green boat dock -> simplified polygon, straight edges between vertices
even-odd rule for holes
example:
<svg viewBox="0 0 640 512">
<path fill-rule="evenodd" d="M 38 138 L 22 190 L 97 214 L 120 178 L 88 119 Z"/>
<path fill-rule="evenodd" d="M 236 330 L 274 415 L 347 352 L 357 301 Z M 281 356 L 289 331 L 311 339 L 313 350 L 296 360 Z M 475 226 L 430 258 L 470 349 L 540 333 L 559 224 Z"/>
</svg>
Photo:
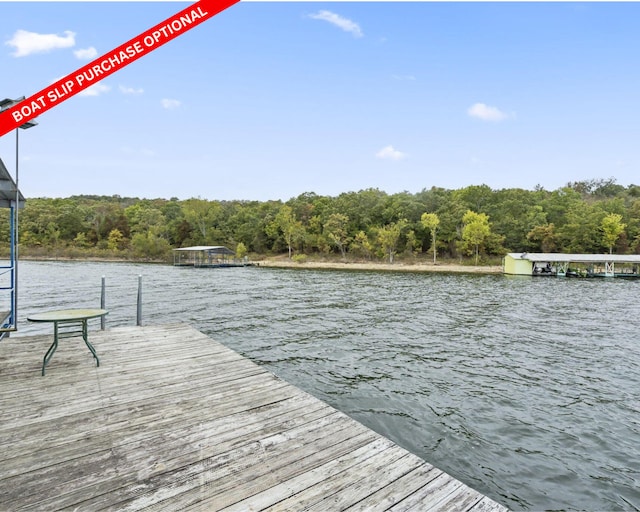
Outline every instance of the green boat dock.
<svg viewBox="0 0 640 512">
<path fill-rule="evenodd" d="M 506 511 L 504 507 L 323 402 L 297 388 L 188 325 L 174 324 L 158 326 L 124 327 L 88 332 L 100 360 L 99 368 L 81 337 L 64 339 L 41 377 L 42 360 L 53 335 L 13 336 L 0 342 L 0 507 L 4 510 L 238 510 L 322 510 L 393 510 Z"/>
<path fill-rule="evenodd" d="M 542 253 L 508 253 L 503 260 L 503 273 L 511 275 L 570 277 L 595 277 L 640 278 L 640 255 L 588 254 Z"/>
</svg>

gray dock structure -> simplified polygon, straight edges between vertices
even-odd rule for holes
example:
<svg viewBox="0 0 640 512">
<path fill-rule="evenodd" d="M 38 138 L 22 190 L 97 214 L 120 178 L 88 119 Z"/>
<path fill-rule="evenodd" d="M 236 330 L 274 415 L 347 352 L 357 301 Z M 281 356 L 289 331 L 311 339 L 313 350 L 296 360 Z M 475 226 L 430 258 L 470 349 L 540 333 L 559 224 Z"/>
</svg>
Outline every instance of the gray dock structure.
<svg viewBox="0 0 640 512">
<path fill-rule="evenodd" d="M 64 340 L 47 368 L 46 376 L 40 376 L 42 357 L 51 342 L 51 335 L 11 337 L 0 342 L 0 510 L 196 510 L 209 511 L 392 510 L 505 511 L 504 507 L 319 400 L 288 383 L 188 325 L 174 324 L 158 326 L 125 327 L 89 332 L 101 360 L 98 368 L 80 337 Z"/>
</svg>

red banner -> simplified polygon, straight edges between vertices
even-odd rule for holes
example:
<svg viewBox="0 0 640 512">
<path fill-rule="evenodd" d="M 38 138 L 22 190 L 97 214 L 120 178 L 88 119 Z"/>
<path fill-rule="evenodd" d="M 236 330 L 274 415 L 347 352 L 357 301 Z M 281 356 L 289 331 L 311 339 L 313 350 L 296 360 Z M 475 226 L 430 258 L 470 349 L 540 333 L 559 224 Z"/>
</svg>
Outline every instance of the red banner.
<svg viewBox="0 0 640 512">
<path fill-rule="evenodd" d="M 0 113 L 0 136 L 2 136 L 74 95 L 91 86 L 127 65 L 238 2 L 240 0 L 200 0 L 134 38 L 57 81 L 41 91 Z"/>
</svg>

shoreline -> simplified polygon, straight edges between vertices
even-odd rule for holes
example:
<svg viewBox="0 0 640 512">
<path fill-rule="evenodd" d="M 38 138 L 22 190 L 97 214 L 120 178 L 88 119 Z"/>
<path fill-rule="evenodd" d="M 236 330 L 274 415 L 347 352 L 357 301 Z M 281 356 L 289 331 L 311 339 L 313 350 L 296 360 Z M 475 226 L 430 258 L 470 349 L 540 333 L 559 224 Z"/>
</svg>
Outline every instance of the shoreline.
<svg viewBox="0 0 640 512">
<path fill-rule="evenodd" d="M 297 262 L 284 258 L 273 258 L 256 260 L 249 262 L 254 266 L 270 268 L 279 268 L 321 270 L 385 271 L 395 272 L 450 273 L 495 274 L 502 274 L 503 270 L 501 265 L 467 265 L 451 263 L 409 263 L 400 262 L 392 264 L 379 262 L 353 262 L 331 261 L 315 261 Z M 173 265 L 165 261 L 147 261 L 100 257 L 86 258 L 20 256 L 20 261 L 44 261 L 114 263 L 148 264 L 155 265 Z"/>
<path fill-rule="evenodd" d="M 449 263 L 443 264 L 435 264 L 418 263 L 414 264 L 396 263 L 392 264 L 386 263 L 325 262 L 321 262 L 309 261 L 300 263 L 288 260 L 265 259 L 252 262 L 256 266 L 275 268 L 312 269 L 341 270 L 384 271 L 407 272 L 435 272 L 458 273 L 489 274 L 503 274 L 502 266 L 490 265 L 492 266 L 482 266 L 453 264 Z"/>
</svg>

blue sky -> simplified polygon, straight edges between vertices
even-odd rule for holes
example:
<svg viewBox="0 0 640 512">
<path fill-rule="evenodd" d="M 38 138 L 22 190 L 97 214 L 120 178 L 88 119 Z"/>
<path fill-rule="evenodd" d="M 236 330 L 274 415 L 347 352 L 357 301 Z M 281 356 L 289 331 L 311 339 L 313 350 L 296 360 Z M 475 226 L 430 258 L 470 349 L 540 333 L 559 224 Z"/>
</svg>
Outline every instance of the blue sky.
<svg viewBox="0 0 640 512">
<path fill-rule="evenodd" d="M 331 195 L 373 187 L 392 193 L 406 190 L 413 193 L 435 186 L 451 189 L 484 183 L 495 189 L 516 187 L 556 189 L 571 181 L 614 177 L 621 185 L 640 184 L 640 3 L 598 3 L 244 2 L 234 6 L 103 80 L 89 95 L 74 96 L 39 117 L 37 127 L 20 133 L 20 187 L 26 197 L 65 197 L 76 194 L 251 200 L 288 199 L 304 192 Z M 0 2 L 0 64 L 2 71 L 0 99 L 33 94 L 186 7 L 182 2 Z M 14 133 L 0 137 L 0 156 L 12 174 L 15 167 Z"/>
</svg>

